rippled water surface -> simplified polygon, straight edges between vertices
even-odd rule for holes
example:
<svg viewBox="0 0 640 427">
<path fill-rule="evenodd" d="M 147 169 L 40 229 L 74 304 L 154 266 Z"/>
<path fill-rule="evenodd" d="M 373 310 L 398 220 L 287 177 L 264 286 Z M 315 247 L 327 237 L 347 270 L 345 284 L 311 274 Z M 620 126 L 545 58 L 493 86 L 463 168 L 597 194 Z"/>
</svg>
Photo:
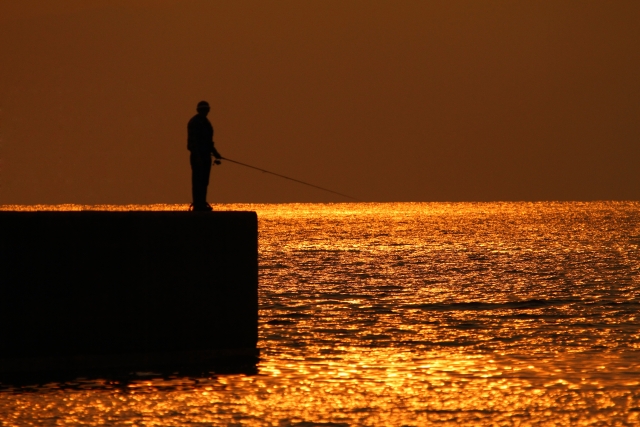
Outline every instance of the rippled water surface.
<svg viewBox="0 0 640 427">
<path fill-rule="evenodd" d="M 260 346 L 262 353 L 257 375 L 211 375 L 200 377 L 145 378 L 125 385 L 112 380 L 84 380 L 26 388 L 5 387 L 0 393 L 0 415 L 4 425 L 198 425 L 297 426 L 333 425 L 411 426 L 432 425 L 640 425 L 640 203 L 402 203 L 398 204 L 323 204 L 223 205 L 215 209 L 257 210 L 260 223 Z M 179 205 L 115 207 L 48 206 L 30 209 L 186 209 Z"/>
</svg>

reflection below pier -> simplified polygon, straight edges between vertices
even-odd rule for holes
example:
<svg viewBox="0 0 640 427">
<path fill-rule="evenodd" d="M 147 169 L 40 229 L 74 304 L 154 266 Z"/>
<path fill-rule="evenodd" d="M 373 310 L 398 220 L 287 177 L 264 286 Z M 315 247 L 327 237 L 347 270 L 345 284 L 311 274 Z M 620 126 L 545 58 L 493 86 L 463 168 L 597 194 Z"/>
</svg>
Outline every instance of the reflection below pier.
<svg viewBox="0 0 640 427">
<path fill-rule="evenodd" d="M 238 422 L 242 425 L 293 425 L 307 421 L 352 425 L 422 425 L 426 423 L 491 425 L 514 422 L 557 425 L 584 425 L 615 420 L 630 423 L 640 421 L 640 388 L 637 380 L 640 373 L 640 363 L 611 356 L 596 362 L 584 355 L 559 358 L 555 355 L 539 358 L 536 362 L 498 355 L 480 355 L 459 350 L 435 351 L 419 354 L 398 349 L 335 347 L 332 357 L 304 357 L 295 354 L 283 355 L 272 354 L 261 361 L 257 375 L 250 372 L 206 373 L 137 373 L 125 378 L 87 378 L 26 388 L 5 388 L 0 411 L 11 419 L 26 424 L 44 419 L 58 419 L 89 425 L 127 421 L 135 424 L 180 426 L 188 423 L 222 425 Z M 606 370 L 619 372 L 614 376 L 600 374 Z M 315 354 L 321 354 L 321 349 L 313 349 Z"/>
</svg>

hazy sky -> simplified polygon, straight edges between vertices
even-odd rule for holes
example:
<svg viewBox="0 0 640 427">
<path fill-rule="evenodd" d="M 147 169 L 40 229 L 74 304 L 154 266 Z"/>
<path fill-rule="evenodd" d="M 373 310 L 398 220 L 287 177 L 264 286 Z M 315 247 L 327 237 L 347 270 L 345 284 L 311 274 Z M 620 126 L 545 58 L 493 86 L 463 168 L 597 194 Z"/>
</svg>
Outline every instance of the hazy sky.
<svg viewBox="0 0 640 427">
<path fill-rule="evenodd" d="M 200 99 L 211 102 L 216 145 L 221 155 L 355 196 L 366 201 L 640 200 L 640 1 L 523 1 L 348 1 L 234 1 L 1 0 L 0 9 L 0 203 L 190 203 L 190 175 L 185 126 Z M 343 201 L 330 194 L 227 163 L 213 169 L 209 197 L 211 202 Z"/>
</svg>

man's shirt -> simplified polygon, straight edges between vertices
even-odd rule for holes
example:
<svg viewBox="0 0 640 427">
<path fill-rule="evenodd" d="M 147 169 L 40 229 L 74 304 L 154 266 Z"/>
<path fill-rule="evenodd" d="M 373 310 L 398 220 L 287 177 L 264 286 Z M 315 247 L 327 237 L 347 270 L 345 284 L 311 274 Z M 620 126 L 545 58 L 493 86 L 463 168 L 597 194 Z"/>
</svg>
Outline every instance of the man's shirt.
<svg viewBox="0 0 640 427">
<path fill-rule="evenodd" d="M 212 126 L 207 117 L 199 114 L 196 114 L 188 123 L 188 136 L 187 147 L 189 151 L 204 154 L 217 153 L 213 145 L 213 137 L 214 131 Z"/>
</svg>

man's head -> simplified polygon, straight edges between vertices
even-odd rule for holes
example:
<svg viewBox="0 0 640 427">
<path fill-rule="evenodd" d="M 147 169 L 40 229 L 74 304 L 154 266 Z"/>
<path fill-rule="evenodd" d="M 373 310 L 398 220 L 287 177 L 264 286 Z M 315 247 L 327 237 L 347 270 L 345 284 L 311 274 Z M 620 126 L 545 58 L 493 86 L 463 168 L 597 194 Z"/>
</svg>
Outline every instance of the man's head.
<svg viewBox="0 0 640 427">
<path fill-rule="evenodd" d="M 207 101 L 200 101 L 197 105 L 197 113 L 205 116 L 209 113 L 210 109 L 210 107 Z"/>
</svg>

